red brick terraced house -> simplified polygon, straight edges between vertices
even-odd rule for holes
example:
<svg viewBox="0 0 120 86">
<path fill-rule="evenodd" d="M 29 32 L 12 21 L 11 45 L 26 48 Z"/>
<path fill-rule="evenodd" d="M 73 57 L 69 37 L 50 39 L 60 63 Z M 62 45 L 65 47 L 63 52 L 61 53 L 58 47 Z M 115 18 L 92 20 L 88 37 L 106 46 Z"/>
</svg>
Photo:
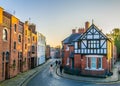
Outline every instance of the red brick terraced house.
<svg viewBox="0 0 120 86">
<path fill-rule="evenodd" d="M 1 69 L 0 76 L 1 74 L 0 79 L 0 80 L 4 80 L 15 76 L 20 72 L 22 71 L 22 43 L 23 45 L 22 41 L 23 43 L 22 39 L 23 27 L 24 27 L 23 23 L 19 21 L 19 19 L 5 11 L 0 6 L 0 14 L 1 12 L 0 17 L 1 17 L 0 20 L 0 31 L 1 29 L 0 34 L 1 32 L 0 40 L 1 44 L 0 42 L 0 50 L 1 48 L 0 52 L 2 52 L 2 54 L 0 54 L 0 56 L 2 59 L 0 61 L 1 61 L 0 63 L 3 63 L 0 66 L 1 66 L 0 69 L 1 67 L 0 71 Z"/>
<path fill-rule="evenodd" d="M 114 59 L 117 57 L 115 56 L 114 56 L 116 52 L 116 48 L 114 52 L 113 53 L 114 48 L 113 41 L 104 34 L 103 33 L 100 29 L 93 24 L 87 29 L 81 31 L 83 32 L 79 33 L 80 32 L 76 33 L 74 29 L 73 32 L 69 37 L 62 41 L 63 48 L 63 52 L 62 56 L 63 58 L 62 60 L 63 66 L 68 67 L 70 68 L 68 69 L 77 69 L 79 70 L 79 74 L 84 75 L 92 76 L 96 76 L 105 77 L 106 75 L 110 75 L 112 71 L 112 68 L 115 62 Z"/>
<path fill-rule="evenodd" d="M 0 7 L 0 81 L 7 79 L 10 77 L 10 71 L 9 73 L 10 69 L 9 67 L 10 61 L 10 36 L 11 22 L 11 15 L 4 11 L 3 12 L 4 9 Z"/>
<path fill-rule="evenodd" d="M 36 25 L 34 24 L 29 24 L 28 31 L 28 45 L 29 43 L 28 48 L 28 65 L 29 67 L 27 68 L 31 69 L 36 67 L 37 65 L 37 38 Z"/>
<path fill-rule="evenodd" d="M 36 67 L 37 51 L 37 37 L 36 26 L 34 24 L 30 24 L 27 22 L 24 23 L 19 20 L 18 18 L 11 14 L 5 11 L 4 10 L 1 6 L 0 9 L 0 41 L 0 81 L 2 81 L 16 76 L 17 74 L 32 68 Z"/>
</svg>

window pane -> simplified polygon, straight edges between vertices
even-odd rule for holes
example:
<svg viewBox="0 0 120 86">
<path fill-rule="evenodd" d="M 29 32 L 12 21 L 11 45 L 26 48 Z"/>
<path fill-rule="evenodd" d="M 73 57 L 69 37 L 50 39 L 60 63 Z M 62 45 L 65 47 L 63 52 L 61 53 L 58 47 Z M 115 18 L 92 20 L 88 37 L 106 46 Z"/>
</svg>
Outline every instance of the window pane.
<svg viewBox="0 0 120 86">
<path fill-rule="evenodd" d="M 75 43 L 75 49 L 79 48 L 78 47 L 78 43 L 76 41 Z"/>
<path fill-rule="evenodd" d="M 96 58 L 92 57 L 91 60 L 91 67 L 92 69 L 96 69 Z"/>
<path fill-rule="evenodd" d="M 5 29 L 3 29 L 3 40 L 7 40 L 7 30 Z"/>
<path fill-rule="evenodd" d="M 98 69 L 102 68 L 102 58 L 98 58 Z"/>
</svg>

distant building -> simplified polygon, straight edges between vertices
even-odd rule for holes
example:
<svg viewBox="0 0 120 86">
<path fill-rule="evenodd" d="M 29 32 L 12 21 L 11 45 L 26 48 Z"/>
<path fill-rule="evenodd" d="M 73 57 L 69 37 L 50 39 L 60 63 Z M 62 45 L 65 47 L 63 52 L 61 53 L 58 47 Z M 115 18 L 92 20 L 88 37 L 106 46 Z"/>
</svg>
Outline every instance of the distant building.
<svg viewBox="0 0 120 86">
<path fill-rule="evenodd" d="M 55 48 L 55 58 L 60 58 L 61 56 L 61 51 L 60 46 L 56 47 Z"/>
<path fill-rule="evenodd" d="M 41 33 L 37 33 L 37 66 L 45 62 L 45 54 L 46 44 L 46 40 L 45 35 L 44 37 Z"/>
<path fill-rule="evenodd" d="M 50 52 L 51 52 L 50 49 L 50 45 L 47 45 L 46 48 L 46 60 L 47 60 L 51 57 Z"/>
<path fill-rule="evenodd" d="M 90 27 L 81 33 L 76 33 L 74 29 L 73 32 L 69 37 L 62 41 L 63 47 L 62 54 L 63 58 L 62 61 L 63 65 L 75 70 L 75 69 L 79 70 L 79 74 L 83 75 L 96 76 L 105 76 L 111 74 L 112 70 L 113 62 L 114 57 L 113 55 L 115 55 L 116 51 L 113 53 L 113 41 L 110 39 L 105 35 L 101 32 L 101 30 L 93 24 Z"/>
<path fill-rule="evenodd" d="M 37 65 L 37 38 L 36 25 L 34 24 L 29 24 L 28 31 L 28 44 L 29 42 L 28 49 L 28 65 L 29 63 L 28 67 L 29 65 L 29 69 L 35 68 Z"/>
<path fill-rule="evenodd" d="M 54 47 L 51 47 L 50 54 L 51 58 L 55 58 L 55 55 L 56 51 Z"/>
<path fill-rule="evenodd" d="M 22 45 L 23 49 L 23 59 L 24 57 L 23 61 L 23 65 L 22 63 L 23 67 L 23 71 L 27 71 L 29 68 L 30 70 L 29 65 L 28 63 L 30 62 L 28 62 L 30 57 L 29 52 L 31 50 L 28 50 L 30 45 L 30 43 L 28 39 L 29 39 L 29 36 L 30 38 L 28 31 L 29 33 L 29 28 L 28 30 L 29 24 L 27 20 L 24 24 L 23 38 L 23 47 Z"/>
</svg>

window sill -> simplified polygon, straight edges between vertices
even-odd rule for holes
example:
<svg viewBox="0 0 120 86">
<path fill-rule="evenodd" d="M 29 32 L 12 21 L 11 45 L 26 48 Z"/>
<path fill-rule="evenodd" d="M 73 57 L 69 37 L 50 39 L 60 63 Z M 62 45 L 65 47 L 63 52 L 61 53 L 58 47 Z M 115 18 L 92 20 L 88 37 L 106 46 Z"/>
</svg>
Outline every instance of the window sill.
<svg viewBox="0 0 120 86">
<path fill-rule="evenodd" d="M 16 52 L 16 49 L 13 49 L 14 52 Z"/>
<path fill-rule="evenodd" d="M 18 42 L 18 44 L 21 44 L 21 42 Z"/>
<path fill-rule="evenodd" d="M 103 71 L 104 69 L 99 68 L 101 69 L 95 69 L 85 68 L 85 70 L 90 70 L 99 71 Z"/>
<path fill-rule="evenodd" d="M 4 40 L 3 38 L 3 42 L 8 42 L 8 40 Z"/>
</svg>

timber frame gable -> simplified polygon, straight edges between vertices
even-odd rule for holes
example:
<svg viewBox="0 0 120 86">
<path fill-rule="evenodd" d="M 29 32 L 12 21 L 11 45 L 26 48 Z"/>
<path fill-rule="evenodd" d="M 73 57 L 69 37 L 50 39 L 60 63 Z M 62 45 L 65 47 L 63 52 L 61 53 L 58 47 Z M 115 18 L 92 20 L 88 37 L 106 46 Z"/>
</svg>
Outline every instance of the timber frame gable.
<svg viewBox="0 0 120 86">
<path fill-rule="evenodd" d="M 76 42 L 75 40 L 74 47 L 75 45 L 74 53 L 78 54 L 93 55 L 97 55 L 95 54 L 100 55 L 107 55 L 107 40 L 108 40 L 107 36 L 102 33 L 100 29 L 98 29 L 93 23 L 87 30 L 84 34 L 83 32 L 83 34 Z"/>
</svg>

